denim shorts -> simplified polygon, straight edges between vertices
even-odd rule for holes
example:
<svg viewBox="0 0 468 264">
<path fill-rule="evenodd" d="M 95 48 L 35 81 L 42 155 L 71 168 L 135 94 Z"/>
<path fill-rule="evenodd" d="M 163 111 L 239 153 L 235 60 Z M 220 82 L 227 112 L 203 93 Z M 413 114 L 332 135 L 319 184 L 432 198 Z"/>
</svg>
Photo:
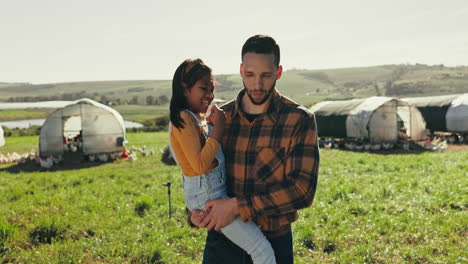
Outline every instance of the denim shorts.
<svg viewBox="0 0 468 264">
<path fill-rule="evenodd" d="M 183 178 L 184 198 L 186 205 L 189 210 L 199 209 L 200 210 L 204 210 L 206 201 L 223 198 L 227 198 L 226 181 L 226 173 L 224 163 L 220 164 L 214 169 L 208 173 L 192 177 L 189 177 L 184 175 Z"/>
</svg>

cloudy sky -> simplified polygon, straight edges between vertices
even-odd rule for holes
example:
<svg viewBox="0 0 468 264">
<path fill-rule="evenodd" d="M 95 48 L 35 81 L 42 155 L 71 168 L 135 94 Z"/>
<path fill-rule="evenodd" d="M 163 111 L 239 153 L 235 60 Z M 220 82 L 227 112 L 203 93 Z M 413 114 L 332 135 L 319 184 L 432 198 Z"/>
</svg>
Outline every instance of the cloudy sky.
<svg viewBox="0 0 468 264">
<path fill-rule="evenodd" d="M 217 74 L 238 73 L 242 43 L 250 36 L 259 33 L 272 35 L 280 45 L 282 53 L 282 64 L 285 70 L 296 68 L 307 69 L 319 69 L 408 63 L 443 64 L 447 66 L 468 65 L 468 0 L 343 0 L 263 1 L 243 0 L 231 1 L 209 0 L 186 1 L 136 0 L 82 0 L 78 1 L 64 0 L 0 0 L 0 82 L 25 82 L 38 83 L 107 80 L 171 79 L 176 68 L 184 59 L 199 57 L 205 60 Z"/>
</svg>

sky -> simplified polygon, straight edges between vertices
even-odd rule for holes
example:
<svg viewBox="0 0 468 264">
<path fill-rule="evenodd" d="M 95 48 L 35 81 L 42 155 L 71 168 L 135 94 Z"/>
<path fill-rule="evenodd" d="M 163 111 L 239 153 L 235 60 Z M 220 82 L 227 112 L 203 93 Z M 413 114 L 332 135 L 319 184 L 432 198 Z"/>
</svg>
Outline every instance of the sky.
<svg viewBox="0 0 468 264">
<path fill-rule="evenodd" d="M 235 74 L 239 72 L 241 46 L 246 39 L 255 34 L 268 34 L 275 38 L 281 49 L 281 63 L 286 71 L 292 69 L 322 69 L 371 66 L 389 64 L 421 63 L 430 65 L 441 64 L 448 66 L 468 65 L 468 0 L 330 0 L 246 1 L 198 0 L 194 1 L 170 0 L 77 0 L 0 0 L 0 82 L 27 82 L 36 84 L 47 83 L 111 80 L 170 80 L 176 68 L 185 58 L 201 58 L 213 69 L 215 74 Z"/>
</svg>

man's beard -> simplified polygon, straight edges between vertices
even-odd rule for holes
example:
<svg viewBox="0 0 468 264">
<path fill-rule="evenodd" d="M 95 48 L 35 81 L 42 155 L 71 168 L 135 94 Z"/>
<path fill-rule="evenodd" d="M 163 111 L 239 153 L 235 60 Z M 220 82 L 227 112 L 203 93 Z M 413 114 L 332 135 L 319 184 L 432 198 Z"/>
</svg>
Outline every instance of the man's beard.
<svg viewBox="0 0 468 264">
<path fill-rule="evenodd" d="M 252 103 L 252 104 L 257 105 L 261 105 L 265 103 L 266 101 L 270 99 L 272 95 L 275 88 L 276 82 L 275 80 L 270 90 L 266 90 L 266 93 L 264 97 L 261 101 L 255 101 L 255 100 L 249 92 L 249 91 L 246 87 L 245 83 L 243 81 L 244 89 L 246 90 L 246 94 L 247 94 L 249 98 Z"/>
</svg>

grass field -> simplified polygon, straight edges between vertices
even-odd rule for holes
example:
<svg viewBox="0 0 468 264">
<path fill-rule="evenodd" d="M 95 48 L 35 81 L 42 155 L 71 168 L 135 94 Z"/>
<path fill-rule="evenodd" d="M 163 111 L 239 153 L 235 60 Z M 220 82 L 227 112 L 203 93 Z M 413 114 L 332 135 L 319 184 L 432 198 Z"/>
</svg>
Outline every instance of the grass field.
<svg viewBox="0 0 468 264">
<path fill-rule="evenodd" d="M 12 110 L 8 109 L 10 110 L 0 110 L 0 122 L 3 121 L 25 120 L 30 119 L 39 119 L 48 118 L 46 117 L 56 109 L 14 109 Z"/>
<path fill-rule="evenodd" d="M 124 160 L 80 168 L 61 167 L 49 172 L 42 172 L 32 164 L 26 166 L 6 165 L 0 166 L 0 263 L 200 263 L 205 236 L 204 230 L 192 229 L 185 223 L 184 208 L 179 169 L 161 164 L 159 150 L 155 156 L 141 157 L 135 161 Z M 300 212 L 300 219 L 293 225 L 295 257 L 297 263 L 468 263 L 468 226 L 468 151 L 456 151 L 443 153 L 397 154 L 392 155 L 350 152 L 337 150 L 321 150 L 321 162 L 318 189 L 313 206 Z M 128 135 L 129 146 L 145 146 L 158 150 L 167 144 L 167 133 L 133 133 Z M 1 152 L 28 151 L 37 146 L 37 137 L 7 138 L 7 145 L 0 148 Z M 168 205 L 167 188 L 161 185 L 169 181 L 173 182 L 172 190 L 173 216 L 168 219 Z"/>
<path fill-rule="evenodd" d="M 161 106 L 151 105 L 152 106 L 144 105 L 121 105 L 113 107 L 116 110 L 122 115 L 125 120 L 133 121 L 141 123 L 146 120 L 151 119 L 162 116 L 169 116 L 169 104 Z"/>
<path fill-rule="evenodd" d="M 120 113 L 125 120 L 137 122 L 141 123 L 146 120 L 155 118 L 156 117 L 165 116 L 169 116 L 169 105 L 167 104 L 162 106 L 156 105 L 123 105 L 113 106 L 114 109 Z M 21 120 L 32 119 L 43 119 L 47 118 L 49 114 L 57 109 L 9 109 L 7 110 L 0 110 L 0 122 L 5 121 Z"/>
</svg>

